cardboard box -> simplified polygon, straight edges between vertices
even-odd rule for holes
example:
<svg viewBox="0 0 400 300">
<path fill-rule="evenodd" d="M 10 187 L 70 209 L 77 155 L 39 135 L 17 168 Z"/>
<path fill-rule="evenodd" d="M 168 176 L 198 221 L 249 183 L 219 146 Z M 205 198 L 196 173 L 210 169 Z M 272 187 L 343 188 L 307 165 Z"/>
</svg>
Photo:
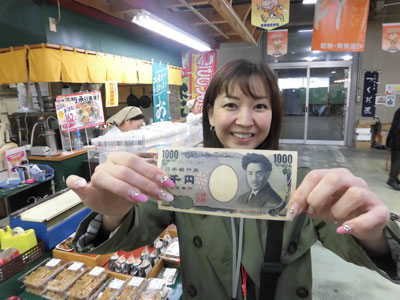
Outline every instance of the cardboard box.
<svg viewBox="0 0 400 300">
<path fill-rule="evenodd" d="M 364 120 L 360 119 L 362 120 L 358 120 L 357 125 L 357 127 L 362 128 L 369 128 L 377 122 L 374 120 L 366 119 L 368 120 Z"/>
<path fill-rule="evenodd" d="M 366 149 L 371 148 L 371 141 L 356 141 L 356 148 L 362 149 Z"/>
<path fill-rule="evenodd" d="M 391 124 L 393 123 L 389 122 L 387 123 L 381 123 L 381 131 L 389 131 L 391 127 Z"/>
</svg>

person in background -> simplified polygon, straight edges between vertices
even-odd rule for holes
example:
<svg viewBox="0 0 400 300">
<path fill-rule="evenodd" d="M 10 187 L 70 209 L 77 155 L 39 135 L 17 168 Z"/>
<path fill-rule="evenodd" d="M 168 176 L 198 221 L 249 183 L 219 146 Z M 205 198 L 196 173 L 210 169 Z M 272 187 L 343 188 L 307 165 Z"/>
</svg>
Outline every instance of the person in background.
<svg viewBox="0 0 400 300">
<path fill-rule="evenodd" d="M 188 103 L 186 105 L 189 111 L 190 111 L 186 118 L 186 122 L 190 125 L 194 126 L 198 126 L 202 124 L 202 119 L 201 108 L 200 104 L 197 100 L 193 99 L 190 100 L 186 102 Z"/>
<path fill-rule="evenodd" d="M 387 184 L 396 190 L 400 190 L 400 182 L 398 178 L 400 171 L 400 108 L 398 108 L 395 113 L 393 119 L 392 123 L 387 139 L 386 146 L 391 149 L 391 164 L 389 178 Z"/>
<path fill-rule="evenodd" d="M 175 223 L 178 232 L 182 281 L 183 299 L 251 300 L 262 299 L 312 299 L 312 281 L 311 246 L 319 240 L 324 246 L 347 261 L 372 269 L 393 282 L 400 283 L 400 229 L 396 222 L 390 219 L 389 210 L 370 189 L 365 181 L 343 168 L 314 170 L 303 176 L 298 176 L 298 186 L 290 198 L 286 217 L 289 222 L 224 217 L 160 210 L 154 200 L 171 201 L 180 197 L 172 194 L 175 184 L 165 171 L 151 164 L 133 153 L 114 152 L 108 155 L 106 162 L 98 166 L 89 183 L 83 178 L 73 175 L 67 177 L 67 184 L 92 211 L 82 222 L 77 230 L 73 243 L 75 251 L 86 253 L 109 253 L 121 250 L 129 251 L 152 243 L 169 224 Z M 246 60 L 236 60 L 226 64 L 215 73 L 205 94 L 202 127 L 205 147 L 243 149 L 278 150 L 282 119 L 283 102 L 276 78 L 267 65 L 253 63 Z"/>
<path fill-rule="evenodd" d="M 104 135 L 109 135 L 122 132 L 126 132 L 132 130 L 140 128 L 144 123 L 144 116 L 141 110 L 137 107 L 129 106 L 122 109 L 107 120 L 106 123 L 108 123 L 113 127 Z"/>
</svg>

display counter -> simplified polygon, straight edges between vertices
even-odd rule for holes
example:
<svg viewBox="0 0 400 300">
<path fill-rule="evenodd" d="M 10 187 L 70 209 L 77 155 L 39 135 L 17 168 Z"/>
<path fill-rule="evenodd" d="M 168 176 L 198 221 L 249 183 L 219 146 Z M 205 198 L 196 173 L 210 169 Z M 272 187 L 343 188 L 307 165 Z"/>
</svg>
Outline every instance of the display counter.
<svg viewBox="0 0 400 300">
<path fill-rule="evenodd" d="M 90 148 L 86 148 L 78 151 L 73 151 L 63 155 L 45 157 L 47 156 L 28 156 L 29 162 L 33 164 L 45 164 L 53 168 L 55 172 L 54 175 L 54 180 L 56 187 L 56 191 L 66 188 L 66 178 L 70 175 L 79 175 L 83 173 L 83 166 L 82 162 L 87 159 L 87 153 Z"/>
</svg>

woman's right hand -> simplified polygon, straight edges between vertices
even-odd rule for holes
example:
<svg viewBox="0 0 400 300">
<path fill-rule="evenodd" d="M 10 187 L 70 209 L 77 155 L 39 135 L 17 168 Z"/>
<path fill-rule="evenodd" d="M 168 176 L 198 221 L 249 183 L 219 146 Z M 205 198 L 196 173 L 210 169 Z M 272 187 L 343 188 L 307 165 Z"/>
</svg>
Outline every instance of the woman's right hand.
<svg viewBox="0 0 400 300">
<path fill-rule="evenodd" d="M 167 177 L 164 171 L 150 163 L 148 158 L 143 158 L 131 153 L 121 152 L 114 152 L 109 154 L 105 162 L 97 166 L 94 173 L 91 178 L 91 182 L 87 183 L 85 179 L 75 175 L 72 175 L 67 178 L 67 186 L 77 193 L 86 206 L 92 210 L 101 214 L 106 218 L 115 223 L 122 220 L 136 202 L 146 202 L 149 196 L 159 200 L 168 201 L 173 201 L 173 196 L 165 190 L 165 187 L 171 188 L 175 186 L 173 181 Z"/>
</svg>

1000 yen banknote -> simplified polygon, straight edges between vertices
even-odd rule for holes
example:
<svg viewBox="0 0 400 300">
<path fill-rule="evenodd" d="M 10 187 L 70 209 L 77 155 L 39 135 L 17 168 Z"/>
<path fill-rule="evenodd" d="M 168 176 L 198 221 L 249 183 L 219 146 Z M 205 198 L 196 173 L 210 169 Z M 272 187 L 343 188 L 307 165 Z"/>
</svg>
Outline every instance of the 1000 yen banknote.
<svg viewBox="0 0 400 300">
<path fill-rule="evenodd" d="M 175 183 L 176 187 L 169 190 L 174 196 L 174 200 L 169 203 L 159 201 L 160 209 L 191 213 L 239 217 L 263 219 L 276 219 L 283 220 L 286 212 L 285 208 L 291 193 L 295 188 L 297 176 L 297 152 L 289 151 L 256 150 L 238 149 L 202 148 L 191 148 L 159 147 L 158 152 L 158 167 L 164 170 Z"/>
</svg>

